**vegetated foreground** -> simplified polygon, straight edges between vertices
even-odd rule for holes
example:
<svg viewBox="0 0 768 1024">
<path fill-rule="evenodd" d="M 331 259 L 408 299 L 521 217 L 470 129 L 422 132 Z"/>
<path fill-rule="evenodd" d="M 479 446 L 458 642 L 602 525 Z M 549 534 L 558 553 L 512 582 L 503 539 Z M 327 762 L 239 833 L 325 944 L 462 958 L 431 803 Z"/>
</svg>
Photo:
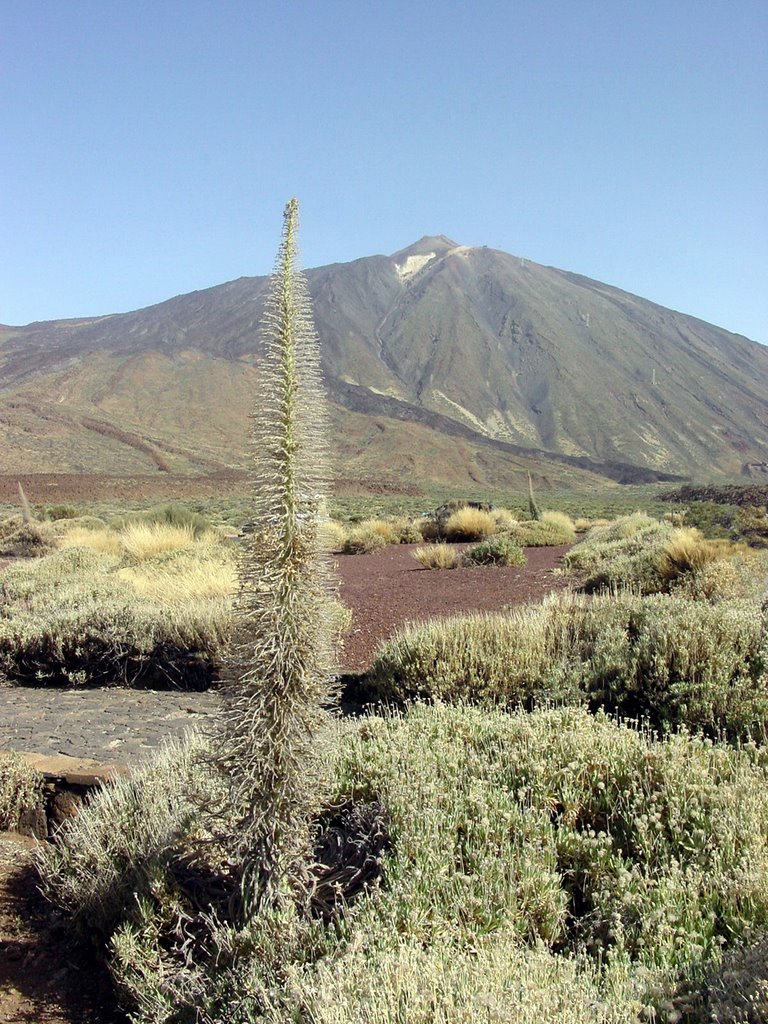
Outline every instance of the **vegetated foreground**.
<svg viewBox="0 0 768 1024">
<path fill-rule="evenodd" d="M 663 522 L 639 513 L 593 527 L 579 544 L 527 549 L 528 566 L 458 568 L 412 558 L 411 522 L 371 520 L 342 533 L 353 550 L 386 544 L 368 554 L 336 555 L 346 580 L 340 596 L 354 609 L 368 598 L 369 618 L 354 620 L 346 654 L 361 658 L 373 633 L 438 612 L 494 611 L 567 582 L 551 572 L 560 555 L 570 578 L 597 596 L 563 595 L 501 615 L 443 616 L 436 625 L 400 630 L 377 654 L 374 676 L 381 696 L 396 703 L 421 695 L 435 700 L 403 711 L 334 724 L 320 744 L 333 790 L 316 823 L 316 888 L 306 917 L 288 900 L 242 927 L 226 911 L 240 888 L 237 867 L 211 837 L 199 807 L 221 802 L 216 781 L 198 770 L 199 740 L 172 746 L 154 763 L 98 798 L 44 854 L 43 877 L 56 902 L 87 931 L 110 940 L 110 960 L 127 1003 L 140 1024 L 309 1020 L 322 1024 L 475 1024 L 479 1004 L 492 1024 L 639 1024 L 648 1020 L 758 1024 L 768 1020 L 768 859 L 766 728 L 768 721 L 768 619 L 762 607 L 768 563 L 768 518 L 763 509 L 739 520 L 740 538 L 705 538 L 680 511 Z M 33 527 L 58 547 L 34 569 L 17 564 L 2 584 L 24 615 L 32 614 L 67 572 L 99 607 L 109 595 L 95 579 L 109 576 L 121 623 L 142 593 L 135 621 L 138 636 L 159 612 L 156 601 L 187 603 L 191 587 L 215 607 L 220 584 L 229 593 L 231 548 L 211 534 L 174 529 L 180 549 L 157 551 L 173 532 L 130 521 L 113 530 L 83 518 Z M 546 540 L 568 525 L 550 511 L 532 523 L 470 511 L 476 525 L 502 531 L 505 541 Z M 444 535 L 464 552 L 465 509 L 438 526 L 436 517 L 420 526 L 428 554 L 436 555 Z M 23 1007 L 19 996 L 12 1020 L 87 1020 Z M 177 636 L 186 619 L 167 620 Z"/>
</svg>

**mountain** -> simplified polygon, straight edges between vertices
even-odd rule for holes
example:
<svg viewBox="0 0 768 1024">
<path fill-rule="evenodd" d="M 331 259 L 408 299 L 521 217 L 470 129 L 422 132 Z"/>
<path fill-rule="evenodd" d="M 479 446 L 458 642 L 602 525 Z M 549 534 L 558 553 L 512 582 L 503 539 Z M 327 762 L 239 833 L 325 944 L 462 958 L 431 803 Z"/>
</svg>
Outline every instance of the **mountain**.
<svg viewBox="0 0 768 1024">
<path fill-rule="evenodd" d="M 598 480 L 637 481 L 691 476 L 711 478 L 768 473 L 768 347 L 596 281 L 484 247 L 464 247 L 443 236 L 429 236 L 390 256 L 375 256 L 307 271 L 335 425 L 335 450 L 340 476 L 506 485 L 522 482 L 529 468 L 552 485 L 590 487 Z M 268 278 L 243 278 L 126 314 L 0 328 L 0 446 L 5 454 L 3 472 L 210 473 L 244 466 L 246 424 L 259 349 L 257 331 Z"/>
</svg>

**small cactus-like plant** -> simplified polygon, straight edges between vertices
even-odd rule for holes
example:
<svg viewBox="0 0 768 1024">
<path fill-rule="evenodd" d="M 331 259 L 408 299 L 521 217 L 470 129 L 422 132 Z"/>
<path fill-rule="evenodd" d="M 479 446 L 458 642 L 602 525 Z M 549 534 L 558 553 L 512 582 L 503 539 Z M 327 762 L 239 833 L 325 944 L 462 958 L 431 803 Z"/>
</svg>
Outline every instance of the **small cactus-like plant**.
<svg viewBox="0 0 768 1024">
<path fill-rule="evenodd" d="M 528 471 L 528 486 L 529 508 L 530 519 L 537 521 L 541 519 L 541 513 L 534 496 L 533 486 L 531 473 Z"/>
<path fill-rule="evenodd" d="M 216 762 L 226 778 L 236 824 L 230 840 L 242 873 L 243 914 L 245 918 L 289 892 L 298 893 L 311 848 L 310 826 L 322 799 L 319 740 L 334 693 L 334 624 L 330 613 L 331 571 L 322 550 L 318 509 L 327 486 L 327 418 L 322 387 L 318 348 L 306 283 L 298 267 L 297 241 L 298 203 L 294 198 L 285 207 L 283 233 L 261 327 L 264 350 L 252 420 L 252 517 L 259 526 L 260 539 L 244 541 L 239 572 L 240 587 L 235 609 L 235 633 L 225 668 Z"/>
<path fill-rule="evenodd" d="M 27 525 L 31 524 L 33 521 L 33 516 L 30 505 L 23 487 L 19 480 L 18 485 L 19 497 L 23 523 Z"/>
</svg>

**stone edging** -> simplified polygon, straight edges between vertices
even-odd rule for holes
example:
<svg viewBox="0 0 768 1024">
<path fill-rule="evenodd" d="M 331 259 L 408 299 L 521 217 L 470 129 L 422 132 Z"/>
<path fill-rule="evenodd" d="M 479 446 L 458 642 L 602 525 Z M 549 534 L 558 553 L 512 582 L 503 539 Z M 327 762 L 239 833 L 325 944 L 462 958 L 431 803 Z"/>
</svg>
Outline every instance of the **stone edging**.
<svg viewBox="0 0 768 1024">
<path fill-rule="evenodd" d="M 91 792 L 115 778 L 127 773 L 128 767 L 124 765 L 104 764 L 92 759 L 71 757 L 67 755 L 46 755 L 14 751 L 18 755 L 25 759 L 29 766 L 42 776 L 41 796 L 36 805 L 23 809 L 17 831 L 41 839 L 50 839 L 62 824 L 77 813 Z M 7 751 L 0 751 L 1 755 Z"/>
</svg>

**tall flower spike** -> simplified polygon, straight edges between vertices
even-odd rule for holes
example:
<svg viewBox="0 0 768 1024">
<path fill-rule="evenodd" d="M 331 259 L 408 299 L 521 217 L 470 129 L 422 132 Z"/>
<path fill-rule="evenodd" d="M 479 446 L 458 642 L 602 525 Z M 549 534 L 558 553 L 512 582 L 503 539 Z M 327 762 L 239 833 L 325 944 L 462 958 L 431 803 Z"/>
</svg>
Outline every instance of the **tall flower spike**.
<svg viewBox="0 0 768 1024">
<path fill-rule="evenodd" d="M 321 377 L 318 346 L 306 282 L 298 267 L 297 241 L 298 203 L 294 198 L 285 207 L 283 232 L 261 326 L 263 350 L 251 428 L 252 510 L 257 529 L 245 541 L 241 556 L 234 636 L 225 671 L 217 760 L 228 779 L 236 825 L 234 840 L 243 875 L 245 915 L 271 902 L 298 880 L 310 852 L 309 827 L 322 798 L 318 742 L 334 692 L 334 657 L 329 602 L 332 593 L 330 565 L 317 540 L 319 507 L 328 485 L 327 415 Z"/>
</svg>

